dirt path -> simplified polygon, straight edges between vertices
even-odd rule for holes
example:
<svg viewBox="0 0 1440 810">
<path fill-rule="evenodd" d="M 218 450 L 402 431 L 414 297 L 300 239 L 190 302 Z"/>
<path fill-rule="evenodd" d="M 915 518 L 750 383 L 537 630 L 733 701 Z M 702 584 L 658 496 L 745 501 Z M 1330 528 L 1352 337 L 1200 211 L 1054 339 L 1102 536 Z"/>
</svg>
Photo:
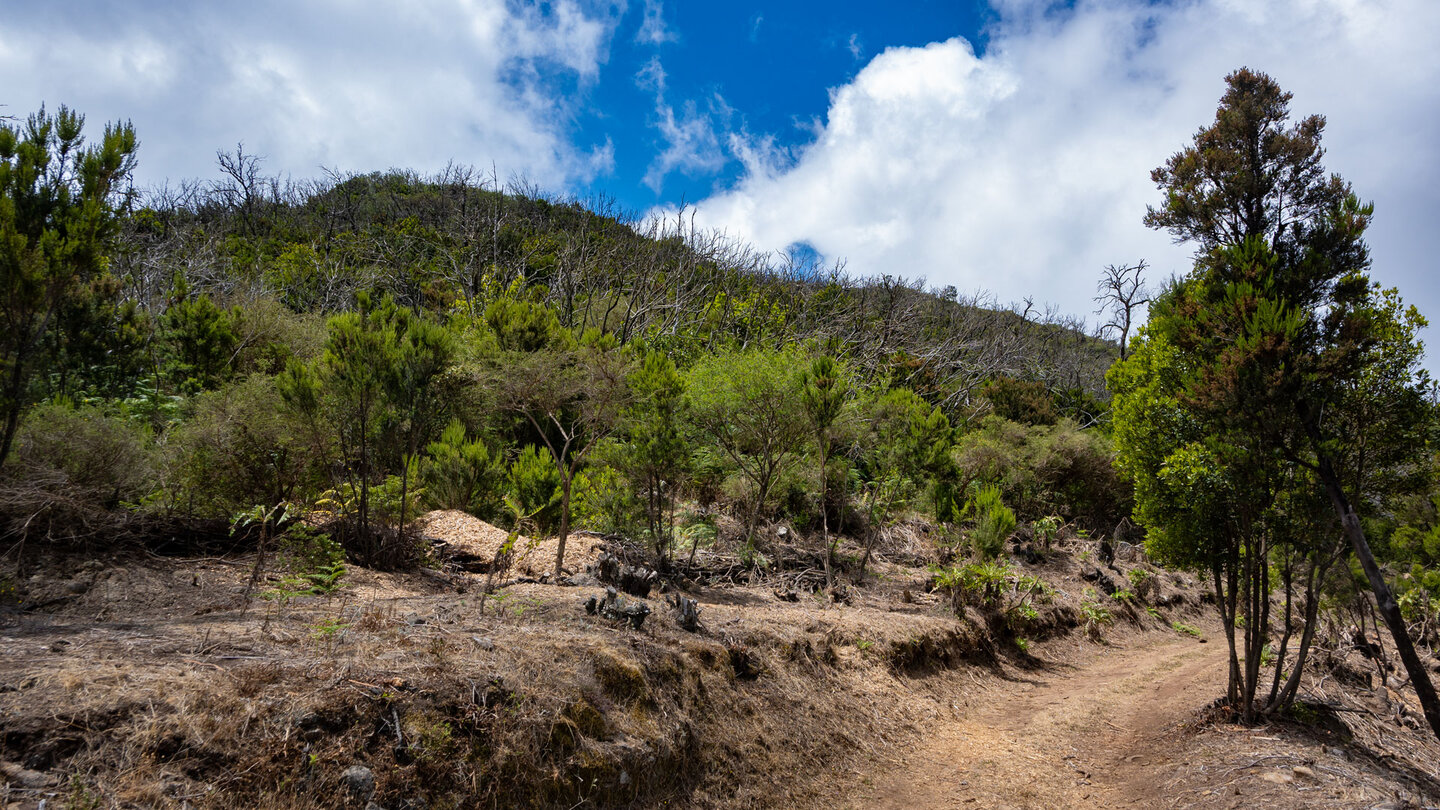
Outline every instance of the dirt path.
<svg viewBox="0 0 1440 810">
<path fill-rule="evenodd" d="M 1164 794 L 1164 782 L 1183 753 L 1183 740 L 1174 735 L 1174 728 L 1216 697 L 1216 684 L 1221 682 L 1225 645 L 1216 642 L 1202 644 L 1189 637 L 1146 634 L 1092 655 L 1077 665 L 1060 664 L 1019 674 L 1017 679 L 971 689 L 964 704 L 953 704 L 951 716 L 936 716 L 921 743 L 868 781 L 869 785 L 849 798 L 853 808 L 910 808 L 1153 807 Z"/>
</svg>

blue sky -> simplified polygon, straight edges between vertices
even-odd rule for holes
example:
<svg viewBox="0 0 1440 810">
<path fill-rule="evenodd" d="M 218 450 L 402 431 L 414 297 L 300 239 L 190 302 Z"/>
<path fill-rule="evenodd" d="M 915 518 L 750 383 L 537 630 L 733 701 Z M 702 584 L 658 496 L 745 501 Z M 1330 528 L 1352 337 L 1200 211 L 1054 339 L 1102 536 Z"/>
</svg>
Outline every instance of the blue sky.
<svg viewBox="0 0 1440 810">
<path fill-rule="evenodd" d="M 877 53 L 889 47 L 917 47 L 959 35 L 983 44 L 983 27 L 991 14 L 985 2 L 924 0 L 894 4 L 879 15 L 873 2 L 838 1 L 830 3 L 763 3 L 643 2 L 618 24 L 608 65 L 590 92 L 577 121 L 577 137 L 602 144 L 609 137 L 614 148 L 614 181 L 603 187 L 635 211 L 685 198 L 693 203 L 738 181 L 743 168 L 721 142 L 725 133 L 734 130 L 772 137 L 777 148 L 789 150 L 809 142 L 825 119 L 829 88 L 847 84 Z M 695 138 L 676 151 L 666 131 L 683 132 L 688 124 Z"/>
<path fill-rule="evenodd" d="M 606 195 L 639 216 L 671 216 L 682 203 L 696 226 L 775 252 L 799 243 L 856 274 L 890 273 L 952 286 L 1002 305 L 1028 298 L 1092 320 L 1094 283 L 1105 264 L 1148 260 L 1156 279 L 1186 270 L 1190 252 L 1140 224 L 1146 206 L 1159 200 L 1148 173 L 1212 119 L 1226 73 L 1243 65 L 1268 72 L 1293 93 L 1292 112 L 1328 116 L 1326 162 L 1378 208 L 1370 236 L 1377 278 L 1440 318 L 1440 286 L 1434 270 L 1440 197 L 1440 2 L 1419 0 L 924 0 L 735 3 L 698 0 L 256 0 L 246 4 L 71 2 L 11 4 L 0 17 L 0 101 L 11 114 L 66 102 L 99 123 L 131 118 L 142 140 L 139 179 L 144 185 L 215 176 L 215 152 L 242 142 L 273 173 L 298 179 L 399 167 L 434 173 L 452 160 L 562 196 Z"/>
</svg>

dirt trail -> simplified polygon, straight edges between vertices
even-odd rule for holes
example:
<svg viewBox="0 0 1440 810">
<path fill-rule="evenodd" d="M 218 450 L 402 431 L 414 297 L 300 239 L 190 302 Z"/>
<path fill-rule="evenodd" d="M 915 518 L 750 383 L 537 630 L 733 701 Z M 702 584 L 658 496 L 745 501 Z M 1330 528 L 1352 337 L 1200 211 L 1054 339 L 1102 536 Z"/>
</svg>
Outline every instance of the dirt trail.
<svg viewBox="0 0 1440 810">
<path fill-rule="evenodd" d="M 1184 740 L 1174 730 L 1217 696 L 1215 684 L 1222 671 L 1226 647 L 1220 643 L 1201 644 L 1189 637 L 1146 634 L 1104 650 L 1077 664 L 1055 664 L 968 691 L 966 702 L 935 718 L 920 743 L 869 780 L 869 785 L 849 797 L 851 808 L 909 808 L 1154 807 L 1165 794 L 1164 784 L 1183 755 Z"/>
</svg>

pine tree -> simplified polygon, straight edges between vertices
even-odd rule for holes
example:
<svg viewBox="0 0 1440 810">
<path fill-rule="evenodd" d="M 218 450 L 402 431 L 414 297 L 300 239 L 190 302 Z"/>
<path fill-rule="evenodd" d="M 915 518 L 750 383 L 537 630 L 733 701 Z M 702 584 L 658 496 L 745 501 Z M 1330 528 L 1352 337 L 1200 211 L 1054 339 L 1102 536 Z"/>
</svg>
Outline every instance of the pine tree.
<svg viewBox="0 0 1440 810">
<path fill-rule="evenodd" d="M 118 214 L 127 202 L 124 186 L 134 166 L 137 140 L 130 123 L 109 124 L 98 144 L 86 146 L 82 132 L 85 118 L 62 105 L 52 117 L 42 108 L 22 125 L 0 123 L 0 421 L 0 466 L 8 459 L 22 416 L 29 406 L 31 376 L 45 363 L 44 342 L 72 300 L 87 295 L 93 284 L 107 276 L 108 256 L 118 229 Z"/>
</svg>

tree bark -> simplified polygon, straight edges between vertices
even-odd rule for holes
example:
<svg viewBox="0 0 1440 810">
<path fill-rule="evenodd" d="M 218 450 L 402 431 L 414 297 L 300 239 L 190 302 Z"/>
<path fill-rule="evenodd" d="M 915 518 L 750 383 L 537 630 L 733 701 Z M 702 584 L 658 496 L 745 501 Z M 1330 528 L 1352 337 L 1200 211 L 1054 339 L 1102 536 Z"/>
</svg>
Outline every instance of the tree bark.
<svg viewBox="0 0 1440 810">
<path fill-rule="evenodd" d="M 1270 713 L 1284 708 L 1290 705 L 1298 691 L 1300 680 L 1311 646 L 1318 621 L 1319 584 L 1328 570 L 1328 565 L 1312 567 L 1311 581 L 1307 585 L 1304 625 L 1295 660 L 1290 674 L 1279 693 L 1267 708 L 1265 712 Z"/>
<path fill-rule="evenodd" d="M 563 574 L 563 567 L 565 551 L 569 532 L 571 495 L 573 473 L 567 473 L 562 476 L 562 503 L 557 543 L 557 548 L 554 575 L 556 582 L 560 580 Z"/>
<path fill-rule="evenodd" d="M 1407 627 L 1391 591 L 1384 579 L 1367 541 L 1358 517 L 1348 500 L 1329 459 L 1322 456 L 1319 460 L 1318 473 L 1341 523 L 1342 528 L 1370 583 L 1380 613 L 1392 636 L 1395 646 L 1420 701 L 1423 712 L 1434 734 L 1440 739 L 1440 699 L 1426 669 L 1418 656 L 1409 636 Z"/>
</svg>

